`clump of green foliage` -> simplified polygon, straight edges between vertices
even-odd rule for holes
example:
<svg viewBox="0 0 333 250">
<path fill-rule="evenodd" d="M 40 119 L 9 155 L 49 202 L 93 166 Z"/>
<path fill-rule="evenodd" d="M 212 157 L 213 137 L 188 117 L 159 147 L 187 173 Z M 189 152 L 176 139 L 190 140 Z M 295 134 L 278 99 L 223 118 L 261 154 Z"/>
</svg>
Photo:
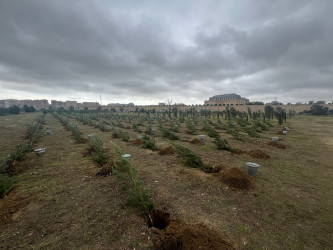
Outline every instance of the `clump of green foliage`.
<svg viewBox="0 0 333 250">
<path fill-rule="evenodd" d="M 161 125 L 159 128 L 161 132 L 163 137 L 171 140 L 180 140 L 180 137 L 171 131 L 162 127 Z"/>
<path fill-rule="evenodd" d="M 228 131 L 236 140 L 243 141 L 245 140 L 244 135 L 240 134 L 238 130 L 234 128 L 229 128 Z"/>
<path fill-rule="evenodd" d="M 212 142 L 217 145 L 217 149 L 220 150 L 232 151 L 232 149 L 228 143 L 226 139 L 222 139 L 219 135 L 219 137 L 215 138 L 216 139 Z"/>
<path fill-rule="evenodd" d="M 7 158 L 7 164 L 10 165 L 14 164 L 17 160 L 18 161 L 22 160 L 27 153 L 32 151 L 31 145 L 29 144 L 22 144 L 18 146 L 17 146 L 12 153 L 9 154 Z"/>
<path fill-rule="evenodd" d="M 257 132 L 253 127 L 244 127 L 243 130 L 245 132 L 250 136 L 254 138 L 260 138 L 260 134 L 258 133 Z"/>
<path fill-rule="evenodd" d="M 73 136 L 74 136 L 75 140 L 80 140 L 82 137 L 82 133 L 80 131 L 79 126 L 75 123 L 70 122 L 69 124 L 68 122 L 68 127 L 70 131 L 71 131 Z"/>
<path fill-rule="evenodd" d="M 129 160 L 122 157 L 123 153 L 115 144 L 114 146 L 115 150 L 115 154 L 118 160 L 115 164 L 113 169 L 113 173 L 117 178 L 118 180 L 122 181 L 123 185 L 123 189 L 125 190 L 128 195 L 126 202 L 127 205 L 138 208 L 142 214 L 149 213 L 154 208 L 154 204 L 151 200 L 151 196 L 149 188 L 144 188 L 144 182 L 139 179 L 137 169 L 131 164 Z"/>
<path fill-rule="evenodd" d="M 263 123 L 258 120 L 254 120 L 253 123 L 255 126 L 260 127 L 262 131 L 267 131 L 268 130 L 268 126 L 267 125 Z"/>
<path fill-rule="evenodd" d="M 203 129 L 205 130 L 208 136 L 213 138 L 217 138 L 219 137 L 219 133 L 213 128 L 211 127 L 207 121 L 203 121 L 202 124 Z"/>
<path fill-rule="evenodd" d="M 189 133 L 193 135 L 197 135 L 198 134 L 197 130 L 194 125 L 190 119 L 187 119 L 185 123 L 188 131 L 189 131 Z"/>
<path fill-rule="evenodd" d="M 27 124 L 27 133 L 26 138 L 29 139 L 30 143 L 30 144 L 35 143 L 38 139 L 42 137 L 42 125 L 40 123 L 34 122 L 30 122 L 32 123 Z"/>
<path fill-rule="evenodd" d="M 89 141 L 89 146 L 88 150 L 91 154 L 93 161 L 102 166 L 109 162 L 109 161 L 111 157 L 109 153 L 103 148 L 103 144 L 102 140 L 95 136 L 93 136 Z"/>
<path fill-rule="evenodd" d="M 129 141 L 129 135 L 127 131 L 121 129 L 120 131 L 119 129 L 121 140 L 127 142 Z"/>
<path fill-rule="evenodd" d="M 208 172 L 211 168 L 210 166 L 204 164 L 200 156 L 197 155 L 193 152 L 187 148 L 182 146 L 181 145 L 172 143 L 172 145 L 174 148 L 176 153 L 182 158 L 184 165 L 185 165 L 192 168 L 198 168 L 204 171 L 204 172 Z"/>
<path fill-rule="evenodd" d="M 10 191 L 12 187 L 15 182 L 15 178 L 7 173 L 8 169 L 8 161 L 7 157 L 0 157 L 0 198 L 2 198 L 6 193 Z"/>
<path fill-rule="evenodd" d="M 104 122 L 100 121 L 101 122 L 97 122 L 95 125 L 96 128 L 98 128 L 103 132 L 107 131 L 107 130 L 106 126 Z"/>
<path fill-rule="evenodd" d="M 151 125 L 148 125 L 146 129 L 145 133 L 149 135 L 153 135 L 154 133 L 154 132 Z"/>
<path fill-rule="evenodd" d="M 143 148 L 145 148 L 150 149 L 154 151 L 158 150 L 158 149 L 156 145 L 155 139 L 147 135 L 143 135 L 142 139 L 143 143 Z"/>
</svg>

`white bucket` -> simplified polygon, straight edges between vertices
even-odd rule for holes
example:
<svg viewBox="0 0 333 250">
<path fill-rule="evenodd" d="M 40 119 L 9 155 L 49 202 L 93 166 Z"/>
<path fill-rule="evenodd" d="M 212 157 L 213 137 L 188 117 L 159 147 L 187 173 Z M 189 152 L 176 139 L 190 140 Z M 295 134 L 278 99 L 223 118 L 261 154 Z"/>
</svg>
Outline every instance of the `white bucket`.
<svg viewBox="0 0 333 250">
<path fill-rule="evenodd" d="M 258 169 L 260 165 L 255 163 L 250 162 L 246 162 L 247 170 L 248 174 L 254 176 L 257 174 Z"/>
<path fill-rule="evenodd" d="M 200 140 L 204 140 L 205 139 L 205 135 L 199 135 Z"/>
<path fill-rule="evenodd" d="M 274 142 L 278 142 L 279 141 L 279 137 L 272 137 L 272 141 Z"/>
</svg>

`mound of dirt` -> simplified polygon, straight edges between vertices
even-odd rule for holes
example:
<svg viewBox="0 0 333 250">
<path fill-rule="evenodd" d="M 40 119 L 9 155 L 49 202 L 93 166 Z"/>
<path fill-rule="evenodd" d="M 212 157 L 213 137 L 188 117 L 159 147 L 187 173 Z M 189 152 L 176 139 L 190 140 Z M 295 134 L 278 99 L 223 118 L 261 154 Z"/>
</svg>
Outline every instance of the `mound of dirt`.
<svg viewBox="0 0 333 250">
<path fill-rule="evenodd" d="M 219 166 L 212 166 L 204 172 L 208 173 L 218 173 L 223 169 Z"/>
<path fill-rule="evenodd" d="M 174 151 L 172 147 L 171 146 L 163 149 L 161 149 L 159 150 L 159 154 L 162 155 L 170 155 L 174 154 Z"/>
<path fill-rule="evenodd" d="M 85 138 L 82 138 L 78 140 L 75 142 L 78 144 L 86 144 L 90 141 L 89 140 Z"/>
<path fill-rule="evenodd" d="M 229 187 L 241 190 L 248 190 L 252 188 L 253 186 L 253 184 L 251 176 L 237 168 L 232 168 L 224 171 L 221 179 L 222 181 L 223 182 L 229 186 Z"/>
<path fill-rule="evenodd" d="M 196 145 L 202 145 L 205 143 L 197 138 L 194 138 L 194 139 L 189 142 Z"/>
<path fill-rule="evenodd" d="M 239 149 L 231 149 L 230 153 L 231 152 L 233 154 L 245 154 L 246 152 L 246 151 Z"/>
<path fill-rule="evenodd" d="M 1 226 L 10 222 L 14 221 L 19 218 L 23 209 L 31 202 L 30 198 L 22 198 L 16 190 L 12 190 L 7 196 L 1 199 L 0 200 L 0 226 Z"/>
<path fill-rule="evenodd" d="M 104 177 L 108 176 L 112 174 L 112 166 L 108 165 L 109 166 L 103 166 L 100 170 L 96 175 L 97 176 L 104 176 Z"/>
<path fill-rule="evenodd" d="M 278 142 L 271 141 L 271 142 L 267 144 L 273 146 L 274 146 L 274 147 L 282 149 L 286 149 L 286 146 L 285 145 Z"/>
<path fill-rule="evenodd" d="M 133 141 L 132 144 L 132 145 L 136 146 L 141 145 L 143 144 L 143 140 L 141 139 L 137 139 Z"/>
<path fill-rule="evenodd" d="M 93 148 L 89 148 L 87 149 L 83 152 L 82 153 L 83 157 L 85 157 L 91 155 L 92 152 L 94 152 L 94 149 Z"/>
<path fill-rule="evenodd" d="M 280 130 L 280 132 L 279 130 L 277 134 L 280 135 L 285 135 L 283 132 L 283 130 Z"/>
<path fill-rule="evenodd" d="M 250 156 L 254 158 L 267 159 L 271 158 L 270 157 L 270 156 L 260 150 L 256 149 L 258 150 L 252 150 L 247 153 Z"/>
<path fill-rule="evenodd" d="M 187 224 L 179 220 L 171 220 L 169 226 L 163 230 L 159 230 L 156 232 L 157 236 L 154 240 L 154 249 L 163 250 L 191 249 L 236 249 L 233 243 L 228 239 L 219 234 L 219 233 L 200 224 Z"/>
</svg>

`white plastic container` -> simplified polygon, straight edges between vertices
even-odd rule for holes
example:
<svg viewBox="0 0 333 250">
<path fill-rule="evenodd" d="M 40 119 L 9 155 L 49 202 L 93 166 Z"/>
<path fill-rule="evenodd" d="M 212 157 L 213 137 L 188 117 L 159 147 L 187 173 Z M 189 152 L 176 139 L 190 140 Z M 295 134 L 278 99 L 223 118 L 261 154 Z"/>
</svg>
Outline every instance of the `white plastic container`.
<svg viewBox="0 0 333 250">
<path fill-rule="evenodd" d="M 254 176 L 257 174 L 258 169 L 260 165 L 255 163 L 250 162 L 246 162 L 247 170 L 248 174 Z"/>
<path fill-rule="evenodd" d="M 278 142 L 279 141 L 279 137 L 272 137 L 272 141 L 274 142 Z"/>
<path fill-rule="evenodd" d="M 205 135 L 199 135 L 200 140 L 203 141 L 205 139 Z"/>
<path fill-rule="evenodd" d="M 130 160 L 131 157 L 133 157 L 129 154 L 125 154 L 121 156 L 124 158 Z"/>
<path fill-rule="evenodd" d="M 35 149 L 34 151 L 37 156 L 41 156 L 45 154 L 46 150 L 46 148 L 38 148 L 40 149 Z"/>
</svg>

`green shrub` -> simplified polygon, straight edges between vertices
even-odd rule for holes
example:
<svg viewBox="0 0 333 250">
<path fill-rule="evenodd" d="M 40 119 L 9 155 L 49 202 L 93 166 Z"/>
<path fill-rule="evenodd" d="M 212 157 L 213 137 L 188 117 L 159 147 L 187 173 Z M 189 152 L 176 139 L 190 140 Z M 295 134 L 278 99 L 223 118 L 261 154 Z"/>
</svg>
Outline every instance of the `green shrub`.
<svg viewBox="0 0 333 250">
<path fill-rule="evenodd" d="M 102 166 L 109 162 L 111 156 L 110 155 L 103 147 L 103 143 L 98 137 L 94 136 L 89 141 L 89 152 L 91 152 L 92 160 L 101 166 Z"/>
<path fill-rule="evenodd" d="M 10 191 L 12 187 L 15 182 L 15 178 L 10 176 L 7 174 L 0 174 L 0 198 L 2 198 L 6 193 Z"/>
<path fill-rule="evenodd" d="M 251 127 L 244 127 L 243 130 L 245 132 L 250 136 L 256 138 L 260 138 L 260 135 Z"/>
<path fill-rule="evenodd" d="M 171 140 L 180 140 L 180 137 L 172 132 L 172 131 L 166 129 L 162 127 L 159 127 L 159 128 L 161 132 L 163 137 Z"/>
<path fill-rule="evenodd" d="M 244 136 L 241 134 L 240 134 L 238 130 L 234 128 L 229 128 L 228 131 L 236 140 L 243 141 L 245 140 Z"/>
<path fill-rule="evenodd" d="M 98 136 L 92 136 L 94 137 L 90 138 L 89 143 L 89 150 L 93 152 L 96 152 L 103 151 L 103 144 L 102 140 L 97 137 Z"/>
<path fill-rule="evenodd" d="M 124 130 L 120 130 L 120 132 L 121 140 L 127 142 L 129 141 L 129 136 L 128 132 Z"/>
<path fill-rule="evenodd" d="M 143 187 L 144 183 L 143 181 L 139 179 L 137 170 L 130 162 L 130 161 L 122 157 L 123 153 L 116 145 L 114 145 L 115 149 L 115 153 L 119 161 L 114 166 L 113 174 L 117 177 L 117 179 L 123 181 L 123 189 L 127 192 L 128 196 L 127 201 L 126 199 L 126 204 L 133 207 L 137 207 L 142 213 L 148 213 L 154 208 L 154 204 L 151 200 L 151 195 L 149 189 Z"/>
<path fill-rule="evenodd" d="M 212 142 L 217 145 L 217 149 L 220 150 L 222 150 L 231 151 L 231 147 L 229 145 L 226 139 L 223 139 L 219 136 L 218 138 L 214 138 L 216 139 Z"/>
<path fill-rule="evenodd" d="M 108 163 L 110 159 L 110 154 L 109 154 L 104 150 L 102 151 L 92 152 L 91 154 L 93 161 L 97 163 L 98 165 L 102 166 Z"/>
<path fill-rule="evenodd" d="M 187 119 L 185 123 L 188 131 L 189 131 L 189 133 L 193 135 L 197 135 L 198 133 L 198 132 L 194 125 L 190 119 Z"/>
<path fill-rule="evenodd" d="M 207 121 L 203 121 L 202 124 L 203 128 L 206 132 L 208 136 L 213 138 L 217 138 L 219 137 L 219 133 L 213 128 L 209 125 Z"/>
<path fill-rule="evenodd" d="M 7 160 L 7 164 L 11 165 L 15 162 L 23 159 L 23 158 L 27 153 L 32 151 L 30 144 L 22 144 L 18 146 L 17 146 L 13 152 L 8 156 Z"/>
<path fill-rule="evenodd" d="M 197 155 L 193 152 L 187 148 L 182 146 L 178 144 L 173 144 L 172 142 L 172 146 L 174 147 L 176 153 L 182 158 L 184 165 L 185 165 L 192 168 L 198 168 L 206 172 L 210 170 L 212 168 L 209 166 L 204 164 L 200 156 Z"/>
<path fill-rule="evenodd" d="M 45 114 L 43 114 L 39 115 L 36 119 L 36 122 L 42 125 L 46 123 L 45 120 Z"/>
<path fill-rule="evenodd" d="M 73 136 L 74 136 L 75 140 L 80 140 L 82 137 L 82 133 L 81 133 L 77 124 L 70 122 L 68 125 L 69 130 L 71 131 Z"/>
<path fill-rule="evenodd" d="M 32 123 L 27 124 L 27 134 L 26 138 L 29 139 L 30 143 L 31 144 L 37 142 L 38 139 L 42 137 L 43 133 L 42 132 L 42 128 L 41 124 L 36 122 L 32 122 Z"/>
<path fill-rule="evenodd" d="M 154 151 L 158 150 L 157 145 L 156 147 L 156 143 L 154 139 L 147 135 L 144 135 L 142 139 L 143 141 L 143 148 L 145 148 L 150 149 Z"/>
<path fill-rule="evenodd" d="M 266 125 L 258 120 L 254 120 L 253 122 L 255 126 L 260 127 L 262 131 L 264 131 L 268 130 L 268 129 L 267 125 Z"/>
<path fill-rule="evenodd" d="M 145 133 L 149 135 L 153 135 L 154 133 L 153 129 L 152 129 L 151 125 L 147 125 L 149 126 L 147 127 Z"/>
</svg>

